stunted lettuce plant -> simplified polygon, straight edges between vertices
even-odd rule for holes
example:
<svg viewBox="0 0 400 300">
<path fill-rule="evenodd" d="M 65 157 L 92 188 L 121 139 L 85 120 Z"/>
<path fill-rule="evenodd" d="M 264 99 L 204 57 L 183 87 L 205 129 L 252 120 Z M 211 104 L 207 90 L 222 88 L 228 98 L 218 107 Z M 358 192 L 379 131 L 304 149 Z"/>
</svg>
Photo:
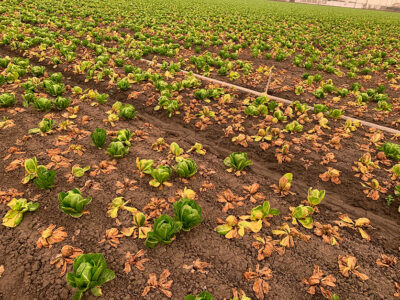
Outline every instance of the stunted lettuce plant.
<svg viewBox="0 0 400 300">
<path fill-rule="evenodd" d="M 114 158 L 121 158 L 125 156 L 129 151 L 131 145 L 130 140 L 132 136 L 132 134 L 129 129 L 118 130 L 116 137 L 113 140 L 109 145 L 107 152 L 110 155 Z"/>
<path fill-rule="evenodd" d="M 285 196 L 289 194 L 294 194 L 294 193 L 290 191 L 291 185 L 293 178 L 293 174 L 291 173 L 285 173 L 280 179 L 278 185 L 275 184 L 271 185 L 271 186 L 276 194 L 280 194 L 281 196 Z"/>
<path fill-rule="evenodd" d="M 226 239 L 236 238 L 244 236 L 245 232 L 246 227 L 247 228 L 253 232 L 256 233 L 260 231 L 262 227 L 262 222 L 260 221 L 252 221 L 250 222 L 245 220 L 241 220 L 239 221 L 235 216 L 231 215 L 226 218 L 225 223 L 216 227 L 215 229 L 219 234 L 224 235 Z"/>
<path fill-rule="evenodd" d="M 138 156 L 136 159 L 136 163 L 137 167 L 141 174 L 141 177 L 143 177 L 145 173 L 146 174 L 150 175 L 153 168 L 154 162 L 153 160 L 149 159 L 142 159 L 140 160 Z"/>
<path fill-rule="evenodd" d="M 26 172 L 25 176 L 23 180 L 23 184 L 25 184 L 37 177 L 37 172 L 38 164 L 37 159 L 38 158 L 34 157 L 33 158 L 25 160 L 24 164 Z"/>
<path fill-rule="evenodd" d="M 175 142 L 174 142 L 170 144 L 170 149 L 169 154 L 174 156 L 177 157 L 181 156 L 184 152 L 184 150 Z"/>
<path fill-rule="evenodd" d="M 284 223 L 283 225 L 279 227 L 280 228 L 276 230 L 272 230 L 272 234 L 277 235 L 281 237 L 283 237 L 280 242 L 281 246 L 289 248 L 294 247 L 294 238 L 296 238 L 300 239 L 304 241 L 307 241 L 311 239 L 311 237 L 302 233 L 295 228 L 294 227 L 290 227 L 287 223 Z"/>
<path fill-rule="evenodd" d="M 311 207 L 313 207 L 321 203 L 325 196 L 325 190 L 322 190 L 314 189 L 311 187 L 308 189 L 307 200 Z"/>
<path fill-rule="evenodd" d="M 39 165 L 35 156 L 31 159 L 26 159 L 24 163 L 26 174 L 22 182 L 23 184 L 27 184 L 30 181 L 34 179 L 34 183 L 38 188 L 43 189 L 48 189 L 53 187 L 54 181 L 56 174 L 55 170 L 48 170 L 45 166 Z"/>
<path fill-rule="evenodd" d="M 23 218 L 23 214 L 28 211 L 32 212 L 37 210 L 39 206 L 39 203 L 28 202 L 27 199 L 22 198 L 18 199 L 14 198 L 6 205 L 11 208 L 10 209 L 4 217 L 3 219 L 3 223 L 2 224 L 7 227 L 15 227 L 20 224 Z"/>
<path fill-rule="evenodd" d="M 187 152 L 188 153 L 192 152 L 193 151 L 194 151 L 199 154 L 201 155 L 205 155 L 206 153 L 207 152 L 203 149 L 203 145 L 199 143 L 196 142 Z"/>
<path fill-rule="evenodd" d="M 118 198 L 114 198 L 110 204 L 108 206 L 107 216 L 112 218 L 116 218 L 118 216 L 118 212 L 121 208 L 121 210 L 126 210 L 132 213 L 133 214 L 137 212 L 138 211 L 136 208 L 127 206 L 125 205 L 130 202 L 128 201 L 124 201 L 124 198 L 122 197 L 116 197 Z"/>
<path fill-rule="evenodd" d="M 312 229 L 313 227 L 313 220 L 311 216 L 311 215 L 314 211 L 314 209 L 310 206 L 306 206 L 300 205 L 295 208 L 289 208 L 292 212 L 292 224 L 294 225 L 298 224 L 298 222 L 306 228 L 308 229 Z"/>
<path fill-rule="evenodd" d="M 301 132 L 303 129 L 303 125 L 302 125 L 296 121 L 294 121 L 286 125 L 285 130 L 292 133 L 295 132 Z"/>
<path fill-rule="evenodd" d="M 51 119 L 45 118 L 43 120 L 38 123 L 38 128 L 34 128 L 29 130 L 29 133 L 39 133 L 39 131 L 42 135 L 42 136 L 46 133 L 50 132 L 53 128 L 55 124 L 55 121 Z"/>
<path fill-rule="evenodd" d="M 251 212 L 250 219 L 253 221 L 260 220 L 264 220 L 266 217 L 271 216 L 279 215 L 280 213 L 281 212 L 277 209 L 274 209 L 270 207 L 270 205 L 269 201 L 264 201 L 262 205 L 257 206 L 252 209 Z"/>
</svg>

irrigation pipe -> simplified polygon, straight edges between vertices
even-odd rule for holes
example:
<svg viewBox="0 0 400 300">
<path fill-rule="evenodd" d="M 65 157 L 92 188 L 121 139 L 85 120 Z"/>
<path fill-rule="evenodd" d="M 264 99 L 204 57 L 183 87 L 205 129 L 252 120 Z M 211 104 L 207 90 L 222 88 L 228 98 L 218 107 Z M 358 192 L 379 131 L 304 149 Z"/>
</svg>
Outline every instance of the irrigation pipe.
<svg viewBox="0 0 400 300">
<path fill-rule="evenodd" d="M 267 96 L 268 92 L 268 91 L 270 83 L 272 76 L 273 70 L 271 69 L 268 80 L 265 90 L 265 93 Z"/>
<path fill-rule="evenodd" d="M 194 76 L 205 81 L 212 82 L 221 85 L 239 90 L 248 93 L 258 96 L 262 96 L 262 95 L 266 96 L 270 99 L 289 105 L 293 103 L 293 101 L 286 99 L 266 94 L 268 93 L 262 93 L 251 89 L 236 85 L 226 82 L 211 78 L 198 74 L 191 72 L 193 76 Z M 400 136 L 400 131 L 395 129 L 377 124 L 363 120 L 347 116 L 342 116 L 342 119 L 346 120 L 357 121 L 363 125 L 372 128 L 378 129 L 395 135 L 399 134 Z M 145 59 L 141 59 L 141 61 L 154 65 L 154 61 L 152 61 Z M 190 73 L 190 72 L 182 70 L 180 71 L 186 74 Z M 308 105 L 309 110 L 314 108 Z M 156 65 L 160 67 L 162 65 L 158 63 Z"/>
</svg>

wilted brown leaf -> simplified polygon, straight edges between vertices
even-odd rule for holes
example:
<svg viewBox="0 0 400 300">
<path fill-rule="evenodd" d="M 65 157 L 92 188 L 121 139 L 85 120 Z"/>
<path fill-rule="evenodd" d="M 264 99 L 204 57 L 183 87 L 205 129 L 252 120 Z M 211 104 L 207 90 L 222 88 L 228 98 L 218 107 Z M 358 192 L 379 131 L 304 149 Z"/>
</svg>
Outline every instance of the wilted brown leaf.
<svg viewBox="0 0 400 300">
<path fill-rule="evenodd" d="M 102 244 L 106 242 L 111 246 L 115 248 L 117 248 L 120 243 L 119 239 L 125 235 L 121 234 L 120 234 L 117 228 L 110 228 L 112 229 L 107 229 L 105 234 L 105 238 L 104 238 L 98 243 L 101 244 Z"/>
<path fill-rule="evenodd" d="M 360 266 L 357 266 L 357 259 L 353 256 L 350 255 L 344 256 L 339 255 L 338 258 L 339 269 L 343 276 L 348 277 L 350 276 L 350 272 L 357 276 L 363 281 L 365 281 L 369 279 L 367 275 L 362 273 L 357 270 Z"/>
<path fill-rule="evenodd" d="M 52 224 L 46 229 L 41 231 L 41 236 L 38 240 L 36 244 L 36 247 L 40 249 L 41 247 L 51 248 L 53 244 L 60 242 L 61 242 L 67 237 L 67 233 L 64 231 L 64 227 L 60 227 L 56 229 L 56 225 Z"/>
<path fill-rule="evenodd" d="M 328 275 L 324 276 L 324 273 L 317 264 L 314 267 L 313 274 L 308 278 L 310 279 L 303 279 L 302 282 L 307 285 L 309 286 L 309 288 L 307 292 L 313 296 L 316 292 L 316 288 L 319 287 L 323 296 L 328 299 L 332 299 L 332 293 L 328 290 L 324 289 L 324 286 L 334 287 L 337 285 L 335 284 L 336 280 L 333 275 Z"/>
<path fill-rule="evenodd" d="M 56 264 L 56 268 L 61 268 L 60 277 L 64 276 L 66 272 L 68 263 L 69 264 L 73 264 L 75 258 L 81 254 L 83 254 L 83 252 L 81 249 L 72 247 L 73 246 L 66 245 L 62 247 L 61 251 L 54 259 L 50 261 L 50 264 Z"/>
<path fill-rule="evenodd" d="M 164 211 L 169 209 L 170 206 L 168 202 L 163 198 L 151 198 L 151 201 L 144 206 L 143 211 L 148 212 L 149 212 L 149 217 L 152 218 L 156 218 L 160 216 Z"/>
<path fill-rule="evenodd" d="M 222 212 L 226 212 L 231 209 L 233 209 L 236 207 L 244 206 L 243 205 L 243 197 L 240 197 L 236 195 L 229 189 L 226 190 L 221 193 L 222 194 L 217 195 L 217 201 L 225 204 L 223 208 L 222 207 Z"/>
<path fill-rule="evenodd" d="M 256 295 L 257 300 L 258 299 L 264 299 L 265 295 L 269 293 L 270 287 L 267 281 L 268 280 L 272 278 L 272 271 L 266 266 L 261 269 L 259 264 L 258 263 L 254 272 L 251 268 L 250 270 L 244 273 L 244 278 L 248 281 L 254 280 L 253 289 Z"/>
<path fill-rule="evenodd" d="M 242 186 L 242 187 L 246 194 L 245 197 L 245 199 L 249 199 L 251 201 L 249 202 L 255 203 L 259 201 L 263 201 L 267 198 L 266 197 L 262 192 L 259 192 L 260 185 L 258 183 L 254 183 L 254 184 L 247 186 Z"/>
<path fill-rule="evenodd" d="M 127 273 L 131 272 L 131 267 L 134 266 L 138 269 L 138 270 L 143 271 L 145 270 L 144 263 L 145 263 L 151 260 L 146 258 L 140 259 L 138 258 L 142 257 L 145 253 L 145 250 L 141 249 L 136 254 L 132 254 L 128 251 L 125 256 L 125 266 L 124 270 L 126 274 Z"/>
<path fill-rule="evenodd" d="M 390 256 L 385 254 L 381 254 L 381 258 L 378 258 L 376 261 L 377 265 L 381 267 L 392 267 L 396 265 L 397 263 L 397 258 L 393 256 Z"/>
<path fill-rule="evenodd" d="M 149 274 L 149 278 L 147 282 L 147 285 L 144 290 L 142 294 L 142 296 L 146 296 L 150 291 L 152 288 L 156 289 L 158 288 L 163 294 L 169 298 L 173 297 L 172 296 L 172 292 L 170 291 L 173 280 L 167 280 L 170 275 L 169 269 L 165 269 L 160 275 L 159 280 L 157 280 L 157 276 L 153 273 Z"/>
<path fill-rule="evenodd" d="M 183 267 L 184 269 L 188 270 L 192 273 L 195 273 L 193 272 L 197 271 L 201 273 L 206 274 L 208 273 L 208 271 L 203 269 L 206 268 L 210 268 L 213 266 L 209 263 L 200 261 L 200 259 L 196 259 L 191 265 L 188 265 L 184 264 Z"/>
</svg>

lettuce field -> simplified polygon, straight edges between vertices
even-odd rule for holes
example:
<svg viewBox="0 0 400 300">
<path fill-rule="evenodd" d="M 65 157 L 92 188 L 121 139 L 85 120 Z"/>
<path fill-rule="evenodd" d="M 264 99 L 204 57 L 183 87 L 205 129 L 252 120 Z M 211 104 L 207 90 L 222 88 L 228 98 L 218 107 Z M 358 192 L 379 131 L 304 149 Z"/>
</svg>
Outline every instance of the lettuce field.
<svg viewBox="0 0 400 300">
<path fill-rule="evenodd" d="M 0 217 L 0 299 L 15 300 L 97 299 L 121 300 L 140 299 L 230 300 L 285 299 L 400 299 L 400 19 L 400 14 L 393 13 L 253 0 L 220 0 L 136 0 L 5 0 L 0 2 Z"/>
</svg>

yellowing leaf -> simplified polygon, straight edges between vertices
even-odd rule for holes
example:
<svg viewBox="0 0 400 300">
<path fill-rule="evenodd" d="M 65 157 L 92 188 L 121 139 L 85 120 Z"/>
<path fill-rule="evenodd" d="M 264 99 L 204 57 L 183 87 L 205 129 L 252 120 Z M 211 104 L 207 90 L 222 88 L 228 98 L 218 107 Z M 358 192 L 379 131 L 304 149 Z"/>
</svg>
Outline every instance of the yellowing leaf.
<svg viewBox="0 0 400 300">
<path fill-rule="evenodd" d="M 360 233 L 363 238 L 369 241 L 370 241 L 370 237 L 362 228 L 358 228 Z"/>
<path fill-rule="evenodd" d="M 350 224 L 354 224 L 352 220 L 349 218 L 347 214 L 343 214 L 345 215 L 340 215 L 339 218 L 343 221 Z"/>
<path fill-rule="evenodd" d="M 129 228 L 124 227 L 119 231 L 125 236 L 130 236 L 132 235 L 134 231 L 134 227 L 127 227 Z"/>
<path fill-rule="evenodd" d="M 147 238 L 147 234 L 150 230 L 151 231 L 152 228 L 150 227 L 139 227 L 139 238 L 142 239 L 143 239 Z"/>
<path fill-rule="evenodd" d="M 370 224 L 370 220 L 367 218 L 360 218 L 356 220 L 355 225 L 356 227 L 360 227 L 369 226 Z"/>
<path fill-rule="evenodd" d="M 233 230 L 231 230 L 224 236 L 228 239 L 234 238 L 234 233 L 235 231 Z M 242 237 L 244 234 L 244 229 L 242 235 L 240 232 L 240 228 L 239 230 L 239 235 L 240 233 Z"/>
<path fill-rule="evenodd" d="M 287 236 L 280 241 L 280 245 L 284 247 L 289 247 L 290 241 L 290 236 Z"/>
</svg>

